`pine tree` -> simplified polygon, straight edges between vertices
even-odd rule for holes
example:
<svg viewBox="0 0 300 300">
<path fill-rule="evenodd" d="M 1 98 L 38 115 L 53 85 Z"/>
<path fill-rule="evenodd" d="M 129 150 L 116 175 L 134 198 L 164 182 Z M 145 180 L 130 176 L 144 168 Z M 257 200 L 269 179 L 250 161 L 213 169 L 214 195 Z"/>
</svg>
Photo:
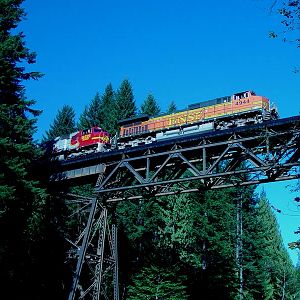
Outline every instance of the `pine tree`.
<svg viewBox="0 0 300 300">
<path fill-rule="evenodd" d="M 150 93 L 147 97 L 143 103 L 141 107 L 141 114 L 146 115 L 152 116 L 156 115 L 160 113 L 160 108 L 157 102 L 152 94 Z"/>
<path fill-rule="evenodd" d="M 298 260 L 295 273 L 296 283 L 297 290 L 295 294 L 296 294 L 296 298 L 298 296 L 299 299 L 300 295 L 300 253 L 298 253 Z"/>
<path fill-rule="evenodd" d="M 130 83 L 126 78 L 121 84 L 116 94 L 115 111 L 115 117 L 117 121 L 133 117 L 136 115 L 136 107 L 133 92 L 132 87 Z"/>
<path fill-rule="evenodd" d="M 85 106 L 84 110 L 80 116 L 79 117 L 79 122 L 77 124 L 77 128 L 80 129 L 86 129 L 90 128 L 90 125 L 88 119 L 89 110 L 88 106 Z"/>
<path fill-rule="evenodd" d="M 273 213 L 264 193 L 260 197 L 258 205 L 253 212 L 252 221 L 246 225 L 249 227 L 247 233 L 248 237 L 245 248 L 252 250 L 245 254 L 245 271 L 248 288 L 248 292 L 252 294 L 253 299 L 292 299 L 296 293 L 296 275 L 295 270 L 287 253 L 283 245 L 276 219 Z"/>
<path fill-rule="evenodd" d="M 175 269 L 159 267 L 152 265 L 152 266 L 144 268 L 133 277 L 133 284 L 128 287 L 128 299 L 131 300 L 149 299 L 150 300 L 154 299 L 163 300 L 171 299 L 174 300 L 183 300 L 188 299 L 187 293 L 186 291 L 187 287 L 183 284 L 184 276 L 180 275 L 179 271 Z"/>
<path fill-rule="evenodd" d="M 29 64 L 35 63 L 36 55 L 26 47 L 23 33 L 17 33 L 16 29 L 19 22 L 24 19 L 25 13 L 21 6 L 23 0 L 0 0 L 0 136 L 0 234 L 1 238 L 0 245 L 0 269 L 1 293 L 11 299 L 24 298 L 29 297 L 29 290 L 34 291 L 34 284 L 32 280 L 34 276 L 31 267 L 36 258 L 32 250 L 37 241 L 41 238 L 41 234 L 46 195 L 41 185 L 32 174 L 32 168 L 33 160 L 38 158 L 40 153 L 34 143 L 33 136 L 36 129 L 36 117 L 41 113 L 31 107 L 35 102 L 27 99 L 25 95 L 25 88 L 22 81 L 41 78 L 41 74 L 37 72 L 26 72 L 25 67 Z"/>
<path fill-rule="evenodd" d="M 106 87 L 104 93 L 102 97 L 102 117 L 103 119 L 102 128 L 107 131 L 113 135 L 115 134 L 115 130 L 117 127 L 117 123 L 115 111 L 115 93 L 114 91 L 111 83 L 109 83 Z"/>
<path fill-rule="evenodd" d="M 167 113 L 171 114 L 172 113 L 176 112 L 177 108 L 175 103 L 173 100 L 169 105 L 167 111 Z"/>
<path fill-rule="evenodd" d="M 103 119 L 103 113 L 102 109 L 103 105 L 102 104 L 102 100 L 99 93 L 97 92 L 94 98 L 89 105 L 85 107 L 84 111 L 81 115 L 79 119 L 78 128 L 81 129 L 88 129 L 94 126 L 97 126 L 102 127 Z"/>
<path fill-rule="evenodd" d="M 71 133 L 75 131 L 76 131 L 75 120 L 75 113 L 74 109 L 70 106 L 68 105 L 64 105 L 58 112 L 53 122 L 50 126 L 50 128 L 46 133 L 46 137 L 43 137 L 43 140 L 46 141 L 51 140 L 56 137 L 62 136 L 62 135 Z"/>
</svg>

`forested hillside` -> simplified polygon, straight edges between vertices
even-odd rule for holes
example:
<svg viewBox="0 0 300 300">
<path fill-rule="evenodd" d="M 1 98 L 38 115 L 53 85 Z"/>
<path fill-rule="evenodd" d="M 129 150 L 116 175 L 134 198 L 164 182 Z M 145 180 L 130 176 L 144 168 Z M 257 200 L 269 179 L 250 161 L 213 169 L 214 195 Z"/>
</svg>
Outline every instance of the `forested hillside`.
<svg viewBox="0 0 300 300">
<path fill-rule="evenodd" d="M 293 266 L 281 237 L 275 216 L 264 193 L 256 194 L 256 186 L 252 186 L 153 198 L 149 197 L 139 201 L 124 201 L 116 205 L 115 215 L 119 238 L 119 264 L 121 300 L 155 299 L 159 300 L 238 299 L 300 299 L 300 267 Z M 35 167 L 36 163 L 43 154 L 38 142 L 34 140 L 37 118 L 41 112 L 35 109 L 35 101 L 27 99 L 24 81 L 39 79 L 42 75 L 38 72 L 27 72 L 28 64 L 35 64 L 36 54 L 26 47 L 24 34 L 17 31 L 17 25 L 26 16 L 21 6 L 23 0 L 0 0 L 0 238 L 0 273 L 1 299 L 66 299 L 70 288 L 71 272 L 64 263 L 67 249 L 66 239 L 70 231 L 75 230 L 79 221 L 75 217 L 67 221 L 66 216 L 71 214 L 64 201 L 63 191 L 49 186 L 43 172 Z M 100 126 L 114 135 L 118 132 L 118 121 L 141 114 L 155 115 L 161 112 L 160 103 L 150 92 L 140 107 L 136 106 L 132 83 L 125 78 L 116 90 L 110 82 L 102 91 L 95 91 L 95 97 L 87 100 L 86 107 L 77 118 L 74 108 L 63 104 L 42 140 L 47 141 L 57 136 L 93 126 Z M 72 192 L 84 195 L 93 195 L 93 185 L 72 187 Z M 168 112 L 176 111 L 176 103 L 170 102 Z M 201 191 L 200 183 L 193 184 Z"/>
</svg>

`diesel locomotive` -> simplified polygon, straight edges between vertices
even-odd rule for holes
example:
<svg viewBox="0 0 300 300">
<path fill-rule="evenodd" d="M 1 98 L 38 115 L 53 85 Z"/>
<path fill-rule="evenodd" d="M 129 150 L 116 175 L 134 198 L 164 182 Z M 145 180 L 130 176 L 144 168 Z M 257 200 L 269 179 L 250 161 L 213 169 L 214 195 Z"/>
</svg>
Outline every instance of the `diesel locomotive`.
<svg viewBox="0 0 300 300">
<path fill-rule="evenodd" d="M 76 132 L 59 137 L 56 138 L 52 141 L 48 142 L 46 147 L 49 152 L 49 146 L 51 149 L 51 155 L 61 160 L 68 158 L 73 158 L 80 155 L 92 153 L 97 152 L 101 152 L 108 151 L 111 146 L 111 135 L 99 127 L 96 126 L 89 129 L 84 130 L 80 130 Z"/>
<path fill-rule="evenodd" d="M 120 129 L 119 135 L 113 139 L 109 133 L 99 127 L 95 127 L 85 130 L 81 130 L 62 137 L 58 137 L 53 141 L 52 154 L 57 156 L 61 159 L 75 157 L 79 155 L 95 152 L 101 152 L 127 148 L 161 141 L 167 139 L 214 130 L 220 130 L 253 124 L 261 123 L 267 120 L 278 118 L 278 113 L 276 107 L 270 105 L 270 101 L 266 97 L 257 95 L 252 91 L 245 91 L 228 96 L 189 105 L 186 109 L 169 114 L 163 114 L 156 116 L 143 115 L 128 119 L 119 121 Z"/>
<path fill-rule="evenodd" d="M 210 130 L 219 130 L 259 123 L 270 119 L 274 119 L 278 118 L 278 113 L 275 106 L 271 107 L 269 99 L 263 96 L 258 96 L 252 91 L 245 91 L 228 96 L 201 102 L 189 105 L 186 109 L 170 114 L 165 114 L 153 117 L 145 116 L 141 116 L 134 118 L 120 121 L 119 124 L 121 126 L 118 141 L 118 148 L 130 147 L 162 140 L 189 134 L 199 133 Z"/>
</svg>

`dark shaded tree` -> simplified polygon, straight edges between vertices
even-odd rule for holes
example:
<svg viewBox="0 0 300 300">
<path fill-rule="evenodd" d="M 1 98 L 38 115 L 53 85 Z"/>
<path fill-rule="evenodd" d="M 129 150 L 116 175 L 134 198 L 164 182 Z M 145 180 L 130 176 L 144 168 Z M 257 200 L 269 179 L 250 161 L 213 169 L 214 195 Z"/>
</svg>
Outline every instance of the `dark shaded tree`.
<svg viewBox="0 0 300 300">
<path fill-rule="evenodd" d="M 143 115 L 147 115 L 151 116 L 158 115 L 160 112 L 160 108 L 157 102 L 152 94 L 150 93 L 147 97 L 143 103 L 141 107 L 141 114 Z"/>
<path fill-rule="evenodd" d="M 40 153 L 33 140 L 33 135 L 36 129 L 36 118 L 41 112 L 33 108 L 34 101 L 26 99 L 24 81 L 39 79 L 42 75 L 38 72 L 26 72 L 27 64 L 34 64 L 37 56 L 26 47 L 24 34 L 17 32 L 18 23 L 25 18 L 25 13 L 21 6 L 23 0 L 0 0 L 0 154 L 0 234 L 1 238 L 0 245 L 0 266 L 1 298 L 6 299 L 38 299 L 39 292 L 47 285 L 44 272 L 38 273 L 36 269 L 41 261 L 41 255 L 36 250 L 42 242 L 44 234 L 44 222 L 46 194 L 41 184 L 33 174 L 33 161 L 39 157 Z"/>
<path fill-rule="evenodd" d="M 114 135 L 117 127 L 117 122 L 115 110 L 116 110 L 115 97 L 115 93 L 114 91 L 111 83 L 109 83 L 106 87 L 104 92 L 102 96 L 102 117 L 103 119 L 102 128 L 107 131 Z"/>
<path fill-rule="evenodd" d="M 94 126 L 98 126 L 101 127 L 103 123 L 103 110 L 102 112 L 103 107 L 102 100 L 100 94 L 97 92 L 94 98 L 88 106 L 86 106 L 83 112 L 79 118 L 79 121 L 77 127 L 80 129 L 88 129 Z"/>
<path fill-rule="evenodd" d="M 170 265 L 179 267 L 180 273 L 186 276 L 187 287 L 186 291 L 190 299 L 199 299 L 199 294 L 205 294 L 206 299 L 240 299 L 241 295 L 246 299 L 292 299 L 297 293 L 296 284 L 297 276 L 288 256 L 282 245 L 276 222 L 259 203 L 252 187 L 232 188 L 220 191 L 203 192 L 164 197 L 155 199 L 150 198 L 145 201 L 120 203 L 117 208 L 117 216 L 119 224 L 119 228 L 123 228 L 123 238 L 126 242 L 127 251 L 121 254 L 121 276 L 123 284 L 129 286 L 129 295 L 133 300 L 138 294 L 146 297 L 152 294 L 155 289 L 155 284 L 149 282 L 155 277 L 150 270 L 154 262 L 161 266 Z M 148 292 L 142 288 L 146 286 L 150 288 Z M 201 185 L 195 185 L 201 189 Z M 132 281 L 127 282 L 130 277 Z"/>
<path fill-rule="evenodd" d="M 117 122 L 123 119 L 125 119 L 130 118 L 135 116 L 137 111 L 133 93 L 132 87 L 130 82 L 126 79 L 124 80 L 123 80 L 116 94 L 115 109 L 115 118 Z M 119 128 L 114 128 L 117 129 Z"/>
<path fill-rule="evenodd" d="M 169 299 L 176 300 L 183 300 L 188 299 L 187 288 L 183 282 L 185 277 L 181 275 L 178 269 L 174 268 L 158 267 L 153 265 L 149 267 L 145 267 L 138 273 L 133 277 L 132 284 L 128 288 L 128 300 L 138 300 L 143 299 L 156 300 L 154 299 L 165 300 Z"/>
<path fill-rule="evenodd" d="M 200 293 L 206 294 L 207 299 L 231 299 L 232 295 L 236 294 L 235 261 L 235 218 L 231 218 L 235 213 L 235 206 L 232 202 L 232 190 L 226 198 L 223 193 L 211 193 L 207 195 L 201 193 L 195 194 L 164 197 L 157 199 L 149 199 L 145 202 L 139 203 L 120 203 L 118 207 L 118 217 L 121 224 L 129 241 L 130 249 L 126 258 L 132 261 L 126 265 L 129 274 L 139 273 L 141 268 L 148 266 L 155 261 L 162 265 L 177 265 L 181 270 L 181 274 L 186 274 L 188 283 L 187 292 L 191 299 L 198 299 Z M 135 279 L 139 275 L 133 275 Z"/>
<path fill-rule="evenodd" d="M 251 213 L 250 217 L 245 225 L 247 229 L 245 233 L 245 254 L 244 252 L 245 279 L 247 286 L 247 293 L 250 299 L 293 299 L 297 292 L 295 267 L 292 264 L 287 252 L 283 245 L 276 219 L 264 194 L 262 194 L 259 199 L 258 204 Z"/>
<path fill-rule="evenodd" d="M 76 131 L 75 118 L 75 113 L 74 109 L 70 106 L 68 105 L 64 105 L 58 112 L 53 122 L 50 126 L 50 130 L 46 131 L 46 136 L 42 138 L 45 141 L 51 140 L 56 137 L 71 133 L 75 131 Z"/>
<path fill-rule="evenodd" d="M 168 113 L 172 113 L 176 112 L 177 108 L 175 102 L 173 101 L 172 100 L 168 107 L 167 112 Z"/>
</svg>

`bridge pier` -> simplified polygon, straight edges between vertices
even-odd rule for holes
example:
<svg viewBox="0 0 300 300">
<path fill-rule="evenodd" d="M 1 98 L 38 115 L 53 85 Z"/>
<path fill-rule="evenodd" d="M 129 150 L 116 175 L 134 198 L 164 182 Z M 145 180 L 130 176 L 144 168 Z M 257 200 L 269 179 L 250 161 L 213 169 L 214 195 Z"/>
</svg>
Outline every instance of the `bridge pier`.
<svg viewBox="0 0 300 300">
<path fill-rule="evenodd" d="M 105 299 L 111 299 L 110 295 L 110 291 L 103 287 L 104 281 L 108 287 L 106 276 L 111 272 L 113 276 L 112 291 L 114 300 L 119 300 L 118 264 L 117 237 L 117 229 L 115 224 L 109 226 L 107 217 L 108 213 L 107 209 L 101 202 L 98 197 L 90 199 L 89 204 L 85 204 L 84 210 L 81 208 L 84 212 L 89 211 L 86 227 L 79 234 L 74 242 L 69 241 L 73 247 L 69 252 L 69 262 L 73 261 L 77 261 L 75 270 L 73 274 L 72 284 L 69 295 L 68 300 L 83 299 L 90 299 L 94 300 Z"/>
</svg>

